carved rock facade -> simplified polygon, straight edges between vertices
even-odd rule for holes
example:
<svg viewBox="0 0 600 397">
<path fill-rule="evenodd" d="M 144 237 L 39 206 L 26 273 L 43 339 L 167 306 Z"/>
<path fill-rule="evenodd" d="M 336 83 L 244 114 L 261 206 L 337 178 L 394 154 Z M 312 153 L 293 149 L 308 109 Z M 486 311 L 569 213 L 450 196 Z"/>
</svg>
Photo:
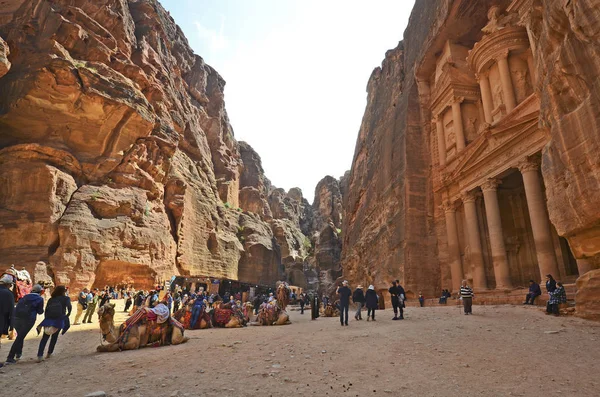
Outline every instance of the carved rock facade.
<svg viewBox="0 0 600 397">
<path fill-rule="evenodd" d="M 403 42 L 387 53 L 381 67 L 374 70 L 367 87 L 368 101 L 356 148 L 345 206 L 343 263 L 344 277 L 364 284 L 374 283 L 382 289 L 397 277 L 410 293 L 437 294 L 442 287 L 456 291 L 464 278 L 479 291 L 527 286 L 529 279 L 542 280 L 548 272 L 567 283 L 600 266 L 599 195 L 600 164 L 597 160 L 600 111 L 600 52 L 599 39 L 600 13 L 593 0 L 544 2 L 540 0 L 470 1 L 427 1 L 416 3 Z"/>
</svg>

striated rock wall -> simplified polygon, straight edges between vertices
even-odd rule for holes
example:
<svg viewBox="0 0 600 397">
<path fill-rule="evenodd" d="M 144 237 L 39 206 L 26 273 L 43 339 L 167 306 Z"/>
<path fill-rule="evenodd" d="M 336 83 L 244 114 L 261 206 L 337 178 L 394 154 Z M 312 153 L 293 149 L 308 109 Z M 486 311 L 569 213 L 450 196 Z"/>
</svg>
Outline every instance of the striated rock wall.
<svg viewBox="0 0 600 397">
<path fill-rule="evenodd" d="M 544 177 L 550 217 L 559 234 L 568 238 L 572 250 L 577 258 L 595 258 L 600 263 L 600 157 L 600 52 L 600 8 L 596 0 L 559 1 L 551 2 L 536 0 L 533 5 L 531 16 L 532 32 L 537 42 L 535 51 L 537 56 L 538 90 L 541 102 L 541 122 L 549 131 L 552 140 L 543 152 L 542 171 Z"/>
<path fill-rule="evenodd" d="M 283 278 L 308 287 L 306 272 L 312 280 L 321 260 L 309 266 L 313 253 L 313 208 L 296 188 L 288 192 L 272 187 L 262 168 L 260 157 L 248 144 L 236 141 L 224 106 L 224 79 L 200 57 L 194 54 L 180 28 L 156 0 L 59 0 L 51 1 L 5 1 L 0 12 L 0 216 L 0 269 L 13 263 L 53 277 L 56 284 L 66 284 L 76 288 L 130 282 L 143 288 L 176 275 L 223 277 L 270 285 Z M 318 282 L 309 286 L 319 288 Z"/>
</svg>

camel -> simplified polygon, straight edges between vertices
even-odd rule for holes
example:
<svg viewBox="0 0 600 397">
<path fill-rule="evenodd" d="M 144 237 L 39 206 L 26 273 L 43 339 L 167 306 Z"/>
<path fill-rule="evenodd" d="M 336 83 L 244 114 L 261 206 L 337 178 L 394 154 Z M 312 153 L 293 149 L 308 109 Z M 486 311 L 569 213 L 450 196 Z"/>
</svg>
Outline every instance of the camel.
<svg viewBox="0 0 600 397">
<path fill-rule="evenodd" d="M 222 304 L 212 310 L 212 321 L 214 325 L 218 327 L 233 328 L 240 328 L 246 325 L 243 312 L 239 308 L 232 309 L 229 304 Z"/>
<path fill-rule="evenodd" d="M 204 305 L 202 309 L 199 318 L 199 320 L 195 327 L 192 328 L 190 323 L 192 316 L 192 305 L 186 305 L 173 314 L 173 317 L 183 325 L 185 329 L 203 329 L 212 328 L 212 322 L 211 315 L 207 311 Z"/>
<path fill-rule="evenodd" d="M 259 325 L 263 326 L 276 325 L 283 325 L 290 324 L 289 316 L 286 311 L 281 308 L 278 303 L 272 304 L 262 304 L 258 312 L 257 321 L 250 325 Z"/>
<path fill-rule="evenodd" d="M 336 317 L 340 315 L 339 311 L 335 306 L 331 304 L 327 304 L 324 309 L 323 312 L 323 316 L 326 317 Z"/>
<path fill-rule="evenodd" d="M 123 323 L 117 330 L 114 324 L 115 304 L 106 304 L 99 309 L 98 313 L 100 326 L 104 340 L 108 342 L 97 347 L 97 352 L 110 352 L 126 350 L 132 350 L 151 345 L 153 346 L 176 345 L 187 342 L 188 338 L 183 336 L 183 327 L 175 321 L 170 318 L 163 324 L 159 324 L 154 321 L 148 321 L 146 315 L 145 309 L 140 309 L 127 321 L 132 320 L 133 324 Z M 135 321 L 136 316 L 139 320 Z"/>
<path fill-rule="evenodd" d="M 284 281 L 278 285 L 276 292 L 276 297 L 278 304 L 282 310 L 285 310 L 290 301 L 290 298 L 291 290 Z"/>
</svg>

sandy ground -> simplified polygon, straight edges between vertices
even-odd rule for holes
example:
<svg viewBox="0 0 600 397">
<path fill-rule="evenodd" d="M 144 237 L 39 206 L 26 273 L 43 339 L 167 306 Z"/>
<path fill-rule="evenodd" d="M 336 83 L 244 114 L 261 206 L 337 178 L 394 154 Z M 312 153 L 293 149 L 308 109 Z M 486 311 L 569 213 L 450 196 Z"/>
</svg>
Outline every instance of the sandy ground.
<svg viewBox="0 0 600 397">
<path fill-rule="evenodd" d="M 90 392 L 105 391 L 108 396 L 284 396 L 289 393 L 298 396 L 362 396 L 366 395 L 441 396 L 457 395 L 476 396 L 599 396 L 600 324 L 575 318 L 545 316 L 539 308 L 507 306 L 474 306 L 474 316 L 463 316 L 456 306 L 424 308 L 408 308 L 405 321 L 391 321 L 392 311 L 377 311 L 377 322 L 355 321 L 352 317 L 350 327 L 341 327 L 337 318 L 322 318 L 311 322 L 309 313 L 302 315 L 297 311 L 290 311 L 293 324 L 279 327 L 256 327 L 186 331 L 191 340 L 183 345 L 114 353 L 96 353 L 95 348 L 101 341 L 96 315 L 93 324 L 76 326 L 59 338 L 54 358 L 38 364 L 34 360 L 39 339 L 33 331 L 26 340 L 23 359 L 18 364 L 0 369 L 1 396 L 84 396 Z M 0 352 L 2 359 L 7 355 L 11 343 L 4 340 Z"/>
</svg>

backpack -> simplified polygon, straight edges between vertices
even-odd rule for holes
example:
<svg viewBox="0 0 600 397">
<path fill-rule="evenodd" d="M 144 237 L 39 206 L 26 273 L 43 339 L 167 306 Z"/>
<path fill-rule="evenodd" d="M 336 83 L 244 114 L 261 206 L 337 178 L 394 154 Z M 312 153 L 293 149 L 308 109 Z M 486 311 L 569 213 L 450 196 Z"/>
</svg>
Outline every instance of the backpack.
<svg viewBox="0 0 600 397">
<path fill-rule="evenodd" d="M 46 307 L 45 313 L 45 317 L 49 319 L 58 319 L 62 317 L 64 313 L 63 309 L 63 305 L 61 303 L 58 299 L 50 299 Z"/>
<path fill-rule="evenodd" d="M 25 299 L 22 299 L 17 303 L 15 311 L 15 316 L 18 318 L 24 319 L 28 319 L 30 316 L 32 310 L 30 301 Z"/>
</svg>

